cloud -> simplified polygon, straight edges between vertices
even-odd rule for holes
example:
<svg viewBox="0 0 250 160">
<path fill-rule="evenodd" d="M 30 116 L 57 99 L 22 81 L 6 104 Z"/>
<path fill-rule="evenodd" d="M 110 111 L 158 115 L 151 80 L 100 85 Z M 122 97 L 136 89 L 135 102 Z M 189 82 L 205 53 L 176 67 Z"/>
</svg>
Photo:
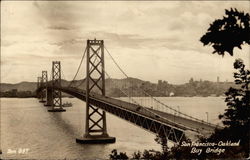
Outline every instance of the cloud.
<svg viewBox="0 0 250 160">
<path fill-rule="evenodd" d="M 232 59 L 225 58 L 219 63 L 215 58 L 222 58 L 211 54 L 213 48 L 204 46 L 199 41 L 200 37 L 204 34 L 212 21 L 222 17 L 226 8 L 236 7 L 240 10 L 249 11 L 249 2 L 219 2 L 211 1 L 207 2 L 175 1 L 157 1 L 153 2 L 145 1 L 115 1 L 110 2 L 106 1 L 95 2 L 85 1 L 41 1 L 13 2 L 3 1 L 1 4 L 1 24 L 2 54 L 4 70 L 6 73 L 11 66 L 16 64 L 18 69 L 12 71 L 14 75 L 4 80 L 9 81 L 18 81 L 19 74 L 23 73 L 27 80 L 35 74 L 28 71 L 32 65 L 32 72 L 38 72 L 47 67 L 50 69 L 52 60 L 61 60 L 64 64 L 64 73 L 71 77 L 72 72 L 78 66 L 79 60 L 86 46 L 86 39 L 103 39 L 107 48 L 111 51 L 127 72 L 132 76 L 155 81 L 162 79 L 181 82 L 190 78 L 191 73 L 197 77 L 205 76 L 203 79 L 215 76 L 216 72 L 212 73 L 211 65 L 216 66 L 221 65 L 221 73 L 229 77 L 231 76 L 231 69 L 225 68 L 231 65 Z M 205 71 L 209 71 L 209 76 L 204 75 Z M 25 65 L 28 59 L 30 65 Z M 109 65 L 108 58 L 105 64 Z M 184 75 L 183 68 L 186 70 Z M 244 57 L 245 60 L 250 57 Z M 197 68 L 203 68 L 199 71 Z M 179 69 L 178 66 L 184 67 Z M 112 70 L 112 67 L 107 66 Z"/>
<path fill-rule="evenodd" d="M 154 48 L 161 47 L 173 50 L 181 50 L 185 51 L 189 50 L 198 51 L 204 51 L 206 50 L 199 41 L 198 37 L 197 36 L 197 40 L 188 42 L 186 41 L 186 37 L 190 36 L 182 32 L 170 35 L 167 37 L 149 37 L 137 34 L 121 34 L 109 32 L 101 31 L 97 32 L 92 33 L 97 37 L 101 39 L 106 39 L 104 40 L 111 43 L 108 43 L 109 46 L 118 46 L 121 48 L 125 48 L 123 49 L 130 48 L 134 49 L 147 48 L 151 49 Z"/>
<path fill-rule="evenodd" d="M 70 28 L 61 26 L 50 26 L 47 28 L 54 30 L 70 30 Z"/>
<path fill-rule="evenodd" d="M 8 47 L 16 44 L 17 42 L 16 41 L 12 41 L 2 40 L 1 42 L 1 46 L 4 47 Z"/>
<path fill-rule="evenodd" d="M 72 45 L 78 43 L 82 43 L 83 41 L 83 39 L 70 39 L 68 40 L 56 42 L 52 42 L 49 44 L 54 45 L 61 47 L 68 45 Z"/>
</svg>

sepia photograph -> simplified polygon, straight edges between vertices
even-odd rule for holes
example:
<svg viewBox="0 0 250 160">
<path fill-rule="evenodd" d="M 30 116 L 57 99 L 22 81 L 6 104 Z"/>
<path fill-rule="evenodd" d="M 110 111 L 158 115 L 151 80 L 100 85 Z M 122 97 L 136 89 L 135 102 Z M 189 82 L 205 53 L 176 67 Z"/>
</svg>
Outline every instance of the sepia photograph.
<svg viewBox="0 0 250 160">
<path fill-rule="evenodd" d="M 250 159 L 250 0 L 234 1 L 230 0 L 218 1 L 191 1 L 165 0 L 159 1 L 115 0 L 111 1 L 101 0 L 88 1 L 84 0 L 54 0 L 50 1 L 36 0 L 1 0 L 0 99 L 0 159 L 7 160 L 21 159 L 30 160 L 167 160 L 200 159 L 204 160 L 217 159 L 224 160 L 241 159 Z"/>
</svg>

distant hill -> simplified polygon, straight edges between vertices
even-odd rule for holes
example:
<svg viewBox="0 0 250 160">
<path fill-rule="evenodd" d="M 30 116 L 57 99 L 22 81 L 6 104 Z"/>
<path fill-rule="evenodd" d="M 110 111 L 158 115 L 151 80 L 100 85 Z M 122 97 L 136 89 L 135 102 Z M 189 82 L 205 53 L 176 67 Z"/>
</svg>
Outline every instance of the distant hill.
<svg viewBox="0 0 250 160">
<path fill-rule="evenodd" d="M 32 91 L 32 92 L 36 90 L 37 86 L 37 83 L 35 82 L 19 82 L 21 83 L 14 84 L 6 83 L 2 83 L 0 84 L 1 86 L 0 85 L 1 92 L 4 92 L 9 91 L 15 89 L 17 89 L 19 91 Z"/>
<path fill-rule="evenodd" d="M 35 91 L 37 87 L 37 83 L 35 82 L 21 82 L 19 83 L 14 84 L 8 83 L 0 83 L 1 92 L 11 91 L 10 90 L 16 89 L 19 91 L 29 91 L 33 92 Z M 141 84 L 146 81 L 134 78 L 128 78 L 126 79 L 106 79 L 106 88 L 122 88 L 127 87 L 133 84 Z M 86 83 L 87 82 L 82 79 L 80 80 L 76 80 L 72 83 L 70 81 L 64 80 L 61 81 L 62 86 L 67 86 L 71 83 L 72 85 L 71 86 L 79 87 L 81 88 L 85 87 Z"/>
<path fill-rule="evenodd" d="M 106 95 L 108 96 L 117 97 L 129 95 L 136 96 L 146 96 L 144 90 L 148 93 L 153 96 L 169 96 L 170 94 L 176 96 L 219 96 L 224 94 L 230 86 L 235 86 L 233 82 L 221 82 L 199 81 L 195 81 L 179 85 L 174 85 L 169 83 L 165 81 L 158 81 L 158 83 L 151 83 L 151 82 L 129 77 L 124 79 L 106 79 Z M 4 83 L 0 84 L 1 88 L 0 92 L 6 92 L 15 89 L 19 92 L 26 91 L 35 92 L 37 86 L 37 82 L 21 82 L 16 84 Z M 71 83 L 71 87 L 82 88 L 80 89 L 85 89 L 86 85 L 86 81 L 83 79 L 79 80 L 76 80 L 72 83 L 66 80 L 62 80 L 62 86 L 67 86 Z M 89 84 L 94 84 L 91 80 Z M 98 91 L 95 88 L 94 91 Z"/>
</svg>

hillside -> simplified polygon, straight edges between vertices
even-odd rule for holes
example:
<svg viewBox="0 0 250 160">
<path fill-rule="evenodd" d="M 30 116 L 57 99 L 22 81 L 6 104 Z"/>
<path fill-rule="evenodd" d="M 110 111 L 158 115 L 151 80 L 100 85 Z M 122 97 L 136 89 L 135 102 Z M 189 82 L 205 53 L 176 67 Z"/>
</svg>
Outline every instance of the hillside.
<svg viewBox="0 0 250 160">
<path fill-rule="evenodd" d="M 165 81 L 159 80 L 158 83 L 153 83 L 134 78 L 126 78 L 124 79 L 106 79 L 106 95 L 109 96 L 118 97 L 127 95 L 138 96 L 146 96 L 144 90 L 148 93 L 153 96 L 170 96 L 168 95 L 177 96 L 218 96 L 223 95 L 228 88 L 235 85 L 231 82 L 221 82 L 199 81 L 194 81 L 187 83 L 179 85 L 174 85 L 169 83 Z M 17 92 L 21 92 L 28 91 L 34 93 L 37 86 L 37 82 L 22 82 L 15 84 L 4 83 L 0 84 L 1 86 L 1 95 L 6 95 L 5 92 L 10 92 L 17 89 Z M 85 90 L 86 85 L 86 81 L 82 80 L 77 80 L 70 84 L 72 88 L 73 87 L 80 88 Z M 66 80 L 62 80 L 62 86 L 69 86 L 70 82 Z M 93 84 L 92 80 L 89 84 Z M 93 91 L 97 91 L 96 87 Z M 8 93 L 7 95 L 12 94 Z"/>
<path fill-rule="evenodd" d="M 9 91 L 15 89 L 17 89 L 19 91 L 32 91 L 32 92 L 36 90 L 37 86 L 37 83 L 35 82 L 22 82 L 15 84 L 5 83 L 1 83 L 0 86 L 1 91 L 0 89 L 0 91 L 3 92 Z"/>
</svg>

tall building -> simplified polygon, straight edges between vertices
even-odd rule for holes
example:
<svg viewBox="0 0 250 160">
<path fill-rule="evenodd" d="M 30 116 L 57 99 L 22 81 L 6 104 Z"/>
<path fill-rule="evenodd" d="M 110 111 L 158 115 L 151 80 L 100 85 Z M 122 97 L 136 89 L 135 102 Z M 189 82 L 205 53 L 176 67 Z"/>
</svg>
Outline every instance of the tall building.
<svg viewBox="0 0 250 160">
<path fill-rule="evenodd" d="M 221 81 L 219 81 L 219 76 L 217 76 L 217 83 Z"/>
<path fill-rule="evenodd" d="M 189 81 L 189 83 L 193 83 L 194 81 L 195 80 L 191 77 Z"/>
</svg>

